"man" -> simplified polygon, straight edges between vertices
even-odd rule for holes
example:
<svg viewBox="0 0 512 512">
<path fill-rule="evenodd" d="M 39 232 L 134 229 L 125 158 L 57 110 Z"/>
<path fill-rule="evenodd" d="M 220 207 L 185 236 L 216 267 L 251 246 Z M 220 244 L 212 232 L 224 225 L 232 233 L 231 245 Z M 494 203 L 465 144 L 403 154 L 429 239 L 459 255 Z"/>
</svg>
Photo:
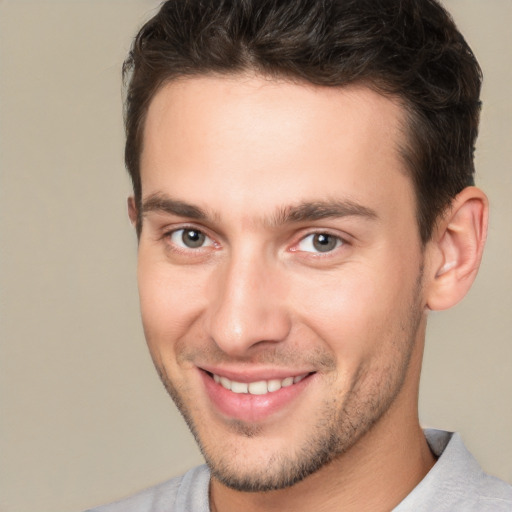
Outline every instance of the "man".
<svg viewBox="0 0 512 512">
<path fill-rule="evenodd" d="M 473 151 L 478 125 L 481 75 L 473 54 L 443 8 L 435 0 L 286 0 L 191 1 L 171 0 L 140 30 L 124 69 L 128 81 L 126 163 L 135 187 L 128 211 L 139 238 L 139 288 L 145 336 L 158 373 L 198 441 L 207 465 L 118 503 L 96 509 L 100 511 L 265 511 L 269 510 L 418 511 L 511 511 L 512 487 L 483 473 L 455 433 L 421 430 L 417 415 L 418 389 L 428 310 L 448 309 L 464 297 L 476 275 L 485 241 L 488 205 L 485 194 L 473 185 Z"/>
</svg>

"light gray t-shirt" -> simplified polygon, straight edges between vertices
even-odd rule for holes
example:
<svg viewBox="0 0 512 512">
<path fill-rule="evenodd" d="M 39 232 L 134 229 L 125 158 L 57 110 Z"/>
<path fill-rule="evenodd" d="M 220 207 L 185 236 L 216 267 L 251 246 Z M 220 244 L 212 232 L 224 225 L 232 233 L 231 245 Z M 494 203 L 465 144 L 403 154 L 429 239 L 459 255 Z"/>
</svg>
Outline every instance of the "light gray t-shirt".
<svg viewBox="0 0 512 512">
<path fill-rule="evenodd" d="M 465 447 L 459 435 L 438 430 L 425 430 L 425 435 L 433 453 L 438 457 L 437 462 L 426 476 L 400 504 L 392 512 L 512 512 L 512 486 L 483 472 L 479 465 Z M 210 475 L 207 466 L 202 465 L 193 469 L 182 476 L 163 483 L 123 500 L 85 512 L 209 512 L 208 494 Z"/>
</svg>

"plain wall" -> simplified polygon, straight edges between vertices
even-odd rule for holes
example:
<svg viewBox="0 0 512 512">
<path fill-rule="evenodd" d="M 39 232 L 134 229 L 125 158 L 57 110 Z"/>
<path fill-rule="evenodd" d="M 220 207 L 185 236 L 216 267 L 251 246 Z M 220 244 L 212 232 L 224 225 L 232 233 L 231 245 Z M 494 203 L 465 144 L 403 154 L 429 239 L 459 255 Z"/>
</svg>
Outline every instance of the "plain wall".
<svg viewBox="0 0 512 512">
<path fill-rule="evenodd" d="M 158 2 L 126 0 L 0 0 L 0 216 L 1 220 L 0 417 L 0 512 L 77 512 L 95 504 L 116 499 L 180 473 L 201 461 L 193 440 L 157 378 L 146 349 L 140 324 L 135 278 L 136 240 L 126 216 L 126 198 L 131 190 L 123 166 L 120 66 L 138 26 L 152 13 Z M 512 285 L 512 179 L 511 168 L 512 104 L 510 90 L 512 79 L 512 2 L 507 0 L 445 0 L 482 64 L 485 76 L 483 117 L 477 152 L 477 180 L 491 199 L 491 224 L 487 250 L 477 282 L 467 298 L 453 310 L 432 315 L 427 342 L 421 392 L 421 421 L 427 426 L 458 430 L 486 470 L 512 482 Z"/>
</svg>

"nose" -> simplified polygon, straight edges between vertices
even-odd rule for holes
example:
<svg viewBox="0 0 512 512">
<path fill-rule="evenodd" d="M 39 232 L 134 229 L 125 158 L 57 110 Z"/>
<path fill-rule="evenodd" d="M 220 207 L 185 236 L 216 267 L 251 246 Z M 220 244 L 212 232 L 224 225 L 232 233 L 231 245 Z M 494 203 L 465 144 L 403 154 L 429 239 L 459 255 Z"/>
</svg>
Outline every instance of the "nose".
<svg viewBox="0 0 512 512">
<path fill-rule="evenodd" d="M 286 305 L 286 280 L 277 263 L 267 262 L 264 258 L 245 253 L 231 258 L 215 271 L 212 277 L 207 318 L 207 328 L 211 338 L 223 352 L 233 357 L 242 357 L 250 355 L 253 347 L 282 342 L 288 336 L 291 326 L 290 317 Z"/>
</svg>

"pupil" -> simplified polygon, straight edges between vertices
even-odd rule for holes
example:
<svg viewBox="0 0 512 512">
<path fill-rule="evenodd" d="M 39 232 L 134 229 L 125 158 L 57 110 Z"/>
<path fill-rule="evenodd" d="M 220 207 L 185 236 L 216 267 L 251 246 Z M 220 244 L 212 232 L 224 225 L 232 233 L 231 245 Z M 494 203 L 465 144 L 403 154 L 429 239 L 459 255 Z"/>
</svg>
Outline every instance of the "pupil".
<svg viewBox="0 0 512 512">
<path fill-rule="evenodd" d="M 316 234 L 313 240 L 313 244 L 316 250 L 320 252 L 327 252 L 333 250 L 336 246 L 336 238 L 330 235 L 326 234 Z"/>
<path fill-rule="evenodd" d="M 182 237 L 183 242 L 187 247 L 194 248 L 200 247 L 204 243 L 205 235 L 199 231 L 195 230 L 184 230 Z"/>
</svg>

